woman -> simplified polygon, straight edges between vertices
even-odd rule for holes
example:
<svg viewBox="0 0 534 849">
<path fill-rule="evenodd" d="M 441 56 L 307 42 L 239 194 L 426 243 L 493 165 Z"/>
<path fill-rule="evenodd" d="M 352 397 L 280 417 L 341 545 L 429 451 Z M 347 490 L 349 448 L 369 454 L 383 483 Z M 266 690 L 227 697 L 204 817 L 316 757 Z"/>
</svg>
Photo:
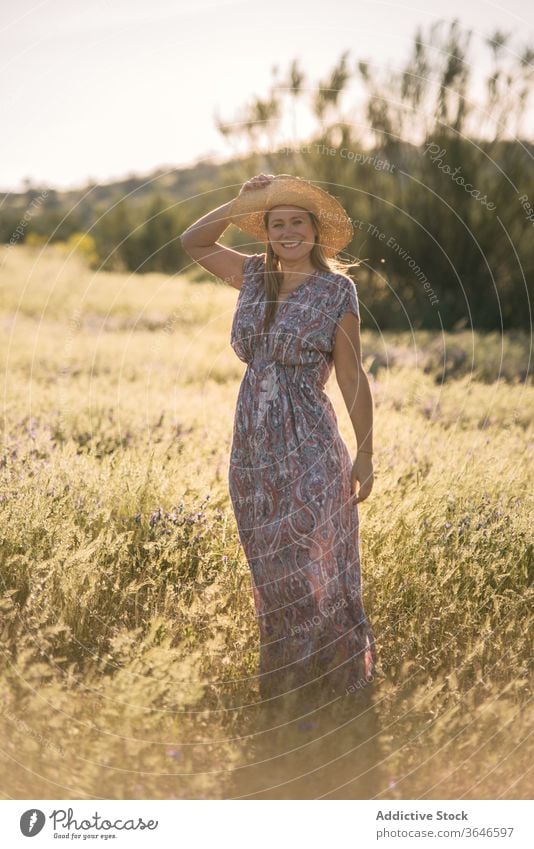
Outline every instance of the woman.
<svg viewBox="0 0 534 849">
<path fill-rule="evenodd" d="M 341 205 L 330 195 L 298 177 L 260 174 L 245 182 L 237 197 L 196 221 L 180 236 L 184 248 L 199 264 L 240 291 L 231 331 L 231 344 L 238 357 L 248 364 L 237 398 L 229 472 L 229 491 L 243 548 L 251 570 L 255 605 L 260 629 L 260 696 L 267 701 L 288 693 L 308 696 L 315 686 L 334 699 L 360 690 L 372 680 L 376 659 L 374 639 L 361 602 L 358 503 L 368 497 L 373 486 L 372 441 L 373 405 L 369 384 L 361 364 L 358 300 L 354 281 L 337 271 L 344 266 L 332 258 L 352 239 L 352 225 Z M 354 464 L 339 432 L 336 415 L 324 387 L 333 367 L 354 427 L 358 448 Z M 216 241 L 231 222 L 266 246 L 266 254 L 247 255 L 225 247 Z"/>
</svg>

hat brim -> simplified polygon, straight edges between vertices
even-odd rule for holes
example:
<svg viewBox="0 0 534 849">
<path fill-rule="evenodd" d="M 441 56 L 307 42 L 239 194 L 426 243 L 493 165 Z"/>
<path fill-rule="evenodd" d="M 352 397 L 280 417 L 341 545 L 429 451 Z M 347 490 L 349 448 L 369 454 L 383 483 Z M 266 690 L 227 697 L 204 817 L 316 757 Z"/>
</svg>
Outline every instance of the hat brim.
<svg viewBox="0 0 534 849">
<path fill-rule="evenodd" d="M 257 241 L 268 242 L 268 235 L 263 222 L 265 211 L 279 205 L 297 206 L 305 210 L 313 212 L 319 220 L 319 241 L 325 253 L 331 257 L 348 245 L 353 237 L 353 228 L 349 217 L 337 199 L 323 190 L 300 178 L 289 175 L 282 174 L 274 177 L 272 181 L 265 186 L 247 190 L 238 195 L 231 204 L 229 219 L 232 223 Z"/>
</svg>

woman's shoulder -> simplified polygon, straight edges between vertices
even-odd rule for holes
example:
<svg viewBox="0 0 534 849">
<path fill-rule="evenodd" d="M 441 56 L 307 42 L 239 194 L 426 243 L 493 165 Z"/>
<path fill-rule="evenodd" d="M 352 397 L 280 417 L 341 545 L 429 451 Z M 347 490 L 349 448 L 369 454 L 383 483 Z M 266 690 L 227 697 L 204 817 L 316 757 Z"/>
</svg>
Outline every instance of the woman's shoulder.
<svg viewBox="0 0 534 849">
<path fill-rule="evenodd" d="M 256 253 L 254 254 L 246 255 L 243 266 L 243 275 L 263 271 L 265 267 L 266 257 L 266 253 Z"/>
<path fill-rule="evenodd" d="M 350 277 L 341 273 L 334 274 L 336 289 L 335 297 L 336 307 L 336 313 L 338 320 L 347 311 L 351 312 L 358 316 L 360 315 L 359 298 L 356 284 L 354 280 Z"/>
<path fill-rule="evenodd" d="M 340 272 L 334 272 L 333 270 L 332 274 L 335 279 L 342 285 L 348 286 L 355 285 L 354 280 L 349 276 Z"/>
<path fill-rule="evenodd" d="M 345 297 L 349 293 L 356 293 L 356 284 L 354 280 L 347 275 L 332 270 L 327 275 L 331 285 L 332 293 L 336 296 Z"/>
<path fill-rule="evenodd" d="M 328 303 L 328 313 L 337 323 L 345 312 L 349 311 L 359 316 L 360 311 L 359 306 L 359 300 L 356 285 L 353 279 L 347 275 L 333 270 L 324 274 L 324 279 L 326 291 L 322 293 L 324 304 Z"/>
</svg>

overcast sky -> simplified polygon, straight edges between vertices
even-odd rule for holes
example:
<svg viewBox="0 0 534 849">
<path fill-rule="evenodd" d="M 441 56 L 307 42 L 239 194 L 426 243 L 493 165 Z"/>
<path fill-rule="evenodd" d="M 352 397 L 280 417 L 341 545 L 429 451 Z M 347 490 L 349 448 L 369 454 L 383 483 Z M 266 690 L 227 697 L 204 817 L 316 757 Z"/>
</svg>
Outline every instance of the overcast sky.
<svg viewBox="0 0 534 849">
<path fill-rule="evenodd" d="M 24 178 L 58 188 L 84 185 L 89 178 L 101 183 L 133 173 L 144 174 L 158 167 L 173 168 L 213 154 L 228 156 L 232 150 L 213 125 L 215 109 L 230 122 L 250 97 L 265 95 L 272 80 L 271 69 L 277 63 L 283 76 L 296 57 L 313 83 L 324 77 L 346 49 L 354 61 L 366 59 L 383 68 L 406 61 L 417 25 L 427 31 L 432 20 L 458 18 L 462 26 L 474 30 L 472 60 L 479 75 L 489 54 L 482 41 L 497 28 L 514 33 L 510 50 L 520 52 L 527 43 L 534 44 L 534 3 L 530 0 L 507 0 L 506 4 L 477 0 L 400 0 L 361 2 L 357 0 L 260 0 L 194 0 L 40 0 L 0 1 L 0 40 L 2 140 L 3 154 L 0 158 L 0 190 L 19 191 Z M 295 116 L 298 137 L 312 128 L 307 111 Z M 292 143 L 293 124 L 286 125 L 287 141 Z"/>
</svg>

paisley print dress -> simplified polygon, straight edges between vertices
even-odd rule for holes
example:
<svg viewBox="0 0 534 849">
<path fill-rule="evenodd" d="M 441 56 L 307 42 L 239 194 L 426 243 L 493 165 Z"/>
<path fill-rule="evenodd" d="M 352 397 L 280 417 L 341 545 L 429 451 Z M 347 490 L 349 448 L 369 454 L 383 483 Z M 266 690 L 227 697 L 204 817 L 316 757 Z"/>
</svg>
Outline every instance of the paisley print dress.
<svg viewBox="0 0 534 849">
<path fill-rule="evenodd" d="M 264 279 L 265 254 L 252 254 L 245 259 L 243 283 L 239 293 L 231 331 L 231 346 L 247 367 L 238 392 L 229 467 L 229 491 L 240 538 L 250 569 L 260 640 L 259 691 L 264 700 L 317 685 L 330 696 L 341 696 L 365 687 L 372 678 L 377 656 L 373 634 L 362 606 L 358 506 L 350 497 L 351 455 L 338 429 L 337 417 L 324 388 L 333 367 L 333 343 L 337 325 L 345 312 L 360 314 L 355 282 L 335 272 L 318 271 L 303 280 L 278 306 L 276 316 L 267 333 L 262 329 L 266 306 Z"/>
</svg>

